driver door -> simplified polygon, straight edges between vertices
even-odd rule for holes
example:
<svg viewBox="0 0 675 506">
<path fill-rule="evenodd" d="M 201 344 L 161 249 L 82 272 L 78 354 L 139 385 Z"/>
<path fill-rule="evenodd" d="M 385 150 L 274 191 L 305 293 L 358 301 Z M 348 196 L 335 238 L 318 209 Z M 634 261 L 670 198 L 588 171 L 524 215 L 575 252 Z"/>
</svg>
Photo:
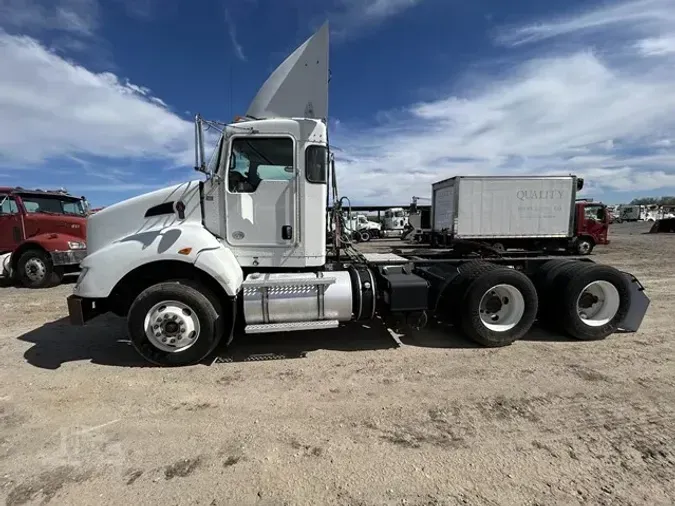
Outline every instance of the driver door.
<svg viewBox="0 0 675 506">
<path fill-rule="evenodd" d="M 0 253 L 5 252 L 12 251 L 22 242 L 23 238 L 21 223 L 18 206 L 14 198 L 6 195 L 0 194 Z"/>
<path fill-rule="evenodd" d="M 294 138 L 287 136 L 233 136 L 231 140 L 229 162 L 226 185 L 226 241 L 234 247 L 267 247 L 288 248 L 297 243 L 297 181 Z"/>
</svg>

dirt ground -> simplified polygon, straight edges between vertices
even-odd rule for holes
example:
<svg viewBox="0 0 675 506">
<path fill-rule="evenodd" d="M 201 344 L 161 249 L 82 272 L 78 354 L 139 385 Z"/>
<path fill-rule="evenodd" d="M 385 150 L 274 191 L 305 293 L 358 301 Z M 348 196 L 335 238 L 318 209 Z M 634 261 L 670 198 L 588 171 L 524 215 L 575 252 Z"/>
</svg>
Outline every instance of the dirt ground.
<svg viewBox="0 0 675 506">
<path fill-rule="evenodd" d="M 627 504 L 670 505 L 675 504 L 675 331 L 668 313 L 675 303 L 675 235 L 645 235 L 648 225 L 614 225 L 611 246 L 597 248 L 595 258 L 636 274 L 653 301 L 640 333 L 615 335 L 602 342 L 577 342 L 534 329 L 531 336 L 504 349 L 480 349 L 462 337 L 431 329 L 402 337 L 403 346 L 397 347 L 384 328 L 352 326 L 339 330 L 239 340 L 231 351 L 231 361 L 172 370 L 144 366 L 125 340 L 124 321 L 105 316 L 80 329 L 67 325 L 65 300 L 73 285 L 38 291 L 0 288 L 0 495 L 8 505 L 51 504 L 414 505 Z"/>
</svg>

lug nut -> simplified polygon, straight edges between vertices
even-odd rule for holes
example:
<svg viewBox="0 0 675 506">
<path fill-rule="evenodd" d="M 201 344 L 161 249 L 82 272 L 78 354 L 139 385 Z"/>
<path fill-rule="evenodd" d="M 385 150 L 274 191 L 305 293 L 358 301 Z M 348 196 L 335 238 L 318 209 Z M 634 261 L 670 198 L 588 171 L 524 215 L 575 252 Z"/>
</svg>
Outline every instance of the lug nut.
<svg viewBox="0 0 675 506">
<path fill-rule="evenodd" d="M 170 338 L 170 344 L 175 344 L 176 340 L 172 338 L 171 340 Z"/>
</svg>

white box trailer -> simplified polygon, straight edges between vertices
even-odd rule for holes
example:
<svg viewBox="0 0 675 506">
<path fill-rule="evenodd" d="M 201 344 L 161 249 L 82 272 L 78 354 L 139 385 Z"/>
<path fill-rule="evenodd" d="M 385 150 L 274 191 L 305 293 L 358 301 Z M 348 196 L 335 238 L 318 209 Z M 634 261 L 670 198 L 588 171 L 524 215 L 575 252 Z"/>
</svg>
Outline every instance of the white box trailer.
<svg viewBox="0 0 675 506">
<path fill-rule="evenodd" d="M 574 176 L 457 176 L 432 184 L 432 231 L 434 235 L 457 240 L 476 240 L 496 244 L 500 247 L 529 247 L 533 240 L 551 240 L 562 248 L 575 234 L 575 207 L 577 191 L 583 186 L 583 180 Z"/>
</svg>

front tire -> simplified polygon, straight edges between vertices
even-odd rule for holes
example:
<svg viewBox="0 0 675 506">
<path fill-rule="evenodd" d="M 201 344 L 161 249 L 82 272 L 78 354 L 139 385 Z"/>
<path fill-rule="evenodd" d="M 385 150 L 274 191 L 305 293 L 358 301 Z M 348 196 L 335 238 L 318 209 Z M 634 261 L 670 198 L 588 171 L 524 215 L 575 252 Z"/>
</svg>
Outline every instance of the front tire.
<svg viewBox="0 0 675 506">
<path fill-rule="evenodd" d="M 577 255 L 590 255 L 594 247 L 594 243 L 591 239 L 587 238 L 578 238 L 575 242 L 574 246 L 574 250 Z"/>
<path fill-rule="evenodd" d="M 213 351 L 222 339 L 224 332 L 224 325 L 222 308 L 216 297 L 198 283 L 187 280 L 180 280 L 160 283 L 149 287 L 139 294 L 130 307 L 127 320 L 130 338 L 134 347 L 145 360 L 160 366 L 178 366 L 193 365 L 199 363 Z"/>
<path fill-rule="evenodd" d="M 18 260 L 17 269 L 17 276 L 18 280 L 24 287 L 31 288 L 44 288 L 59 284 L 62 278 L 61 274 L 55 271 L 51 258 L 45 251 L 38 249 L 30 249 L 22 254 Z"/>
</svg>

